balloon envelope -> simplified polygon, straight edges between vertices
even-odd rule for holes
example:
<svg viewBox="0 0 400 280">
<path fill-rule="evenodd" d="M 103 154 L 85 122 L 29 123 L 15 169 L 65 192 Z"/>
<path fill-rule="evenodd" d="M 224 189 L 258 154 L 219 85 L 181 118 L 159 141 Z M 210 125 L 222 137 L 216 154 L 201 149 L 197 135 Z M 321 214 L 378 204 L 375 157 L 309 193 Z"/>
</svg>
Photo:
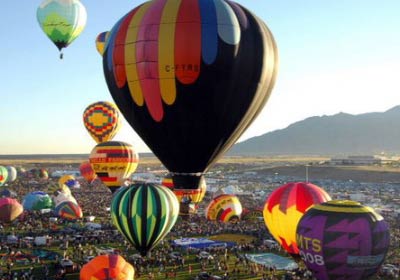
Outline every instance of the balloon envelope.
<svg viewBox="0 0 400 280">
<path fill-rule="evenodd" d="M 80 272 L 80 280 L 105 280 L 109 279 L 118 280 L 134 280 L 134 269 L 132 265 L 126 262 L 124 258 L 118 255 L 99 255 L 83 266 Z"/>
<path fill-rule="evenodd" d="M 86 161 L 81 164 L 79 169 L 81 174 L 86 180 L 90 185 L 97 177 L 97 175 L 93 169 L 89 161 Z"/>
<path fill-rule="evenodd" d="M 79 188 L 80 186 L 80 184 L 78 180 L 72 175 L 70 175 L 66 174 L 66 175 L 61 176 L 58 182 L 60 187 L 64 185 L 72 189 L 73 188 Z"/>
<path fill-rule="evenodd" d="M 215 220 L 220 221 L 226 223 L 231 222 L 233 223 L 238 221 L 242 212 L 242 206 L 237 196 L 228 194 L 223 194 L 214 198 L 208 205 L 205 211 L 207 220 Z"/>
<path fill-rule="evenodd" d="M 10 183 L 16 180 L 17 176 L 17 171 L 15 167 L 11 166 L 6 166 L 8 173 L 8 175 L 7 182 Z"/>
<path fill-rule="evenodd" d="M 108 39 L 109 32 L 107 31 L 105 32 L 101 32 L 96 38 L 95 42 L 98 53 L 102 56 L 104 53 L 105 48 L 106 44 L 106 40 Z"/>
<path fill-rule="evenodd" d="M 275 239 L 289 254 L 296 255 L 299 253 L 296 242 L 296 228 L 300 219 L 309 208 L 316 204 L 319 204 L 331 200 L 330 196 L 321 188 L 313 184 L 306 182 L 292 182 L 279 187 L 270 194 L 265 203 L 263 212 L 264 220 L 269 231 Z"/>
<path fill-rule="evenodd" d="M 7 189 L 2 189 L 0 192 L 0 197 L 4 197 L 15 198 L 17 197 L 17 193 L 11 190 Z"/>
<path fill-rule="evenodd" d="M 119 130 L 121 126 L 120 114 L 118 109 L 113 103 L 104 101 L 100 101 L 89 105 L 84 111 L 83 116 L 83 122 L 85 127 L 93 139 L 98 143 L 104 142 L 112 140 L 115 135 Z"/>
<path fill-rule="evenodd" d="M 8 198 L 0 198 L 0 221 L 8 223 L 11 222 L 15 219 L 20 215 L 21 215 L 23 211 L 23 207 L 16 199 L 10 198 L 6 197 Z"/>
<path fill-rule="evenodd" d="M 358 280 L 367 279 L 378 271 L 379 267 L 383 263 L 389 247 L 389 232 L 388 225 L 379 214 L 376 213 L 372 208 L 363 206 L 360 203 L 352 201 L 330 201 L 319 205 L 315 205 L 306 212 L 299 222 L 297 229 L 297 243 L 300 250 L 300 255 L 307 267 L 318 280 L 339 279 L 350 279 Z"/>
<path fill-rule="evenodd" d="M 112 222 L 131 244 L 144 256 L 161 241 L 172 228 L 176 221 L 179 213 L 179 204 L 175 195 L 167 188 L 160 185 L 148 183 L 136 183 L 128 187 L 124 187 L 114 194 L 111 204 L 111 212 Z"/>
<path fill-rule="evenodd" d="M 37 19 L 42 30 L 61 52 L 61 49 L 66 47 L 79 36 L 85 27 L 87 18 L 86 9 L 79 0 L 44 0 L 37 9 Z"/>
<path fill-rule="evenodd" d="M 22 203 L 25 210 L 35 210 L 48 209 L 53 207 L 53 203 L 49 195 L 43 192 L 39 191 L 35 191 L 35 192 L 28 193 L 24 198 Z"/>
<path fill-rule="evenodd" d="M 265 24 L 257 17 L 241 6 L 231 1 L 214 1 L 204 0 L 194 1 L 154 0 L 145 3 L 134 9 L 116 23 L 110 32 L 106 50 L 103 56 L 103 66 L 106 80 L 112 96 L 121 112 L 132 127 L 173 175 L 175 189 L 197 189 L 202 175 L 219 157 L 233 145 L 261 111 L 269 96 L 274 85 L 277 69 L 277 49 L 272 35 Z"/>
<path fill-rule="evenodd" d="M 7 181 L 8 175 L 8 171 L 6 167 L 2 166 L 0 166 L 0 187 L 4 185 Z"/>
<path fill-rule="evenodd" d="M 126 181 L 137 168 L 139 158 L 131 145 L 123 142 L 113 141 L 101 143 L 93 148 L 89 157 L 89 160 L 92 167 L 101 181 L 114 193 L 119 188 L 124 185 Z"/>
<path fill-rule="evenodd" d="M 82 218 L 83 215 L 81 207 L 75 202 L 73 201 L 64 201 L 55 206 L 54 211 L 57 215 L 65 219 L 70 220 L 75 220 L 81 218 Z"/>
</svg>

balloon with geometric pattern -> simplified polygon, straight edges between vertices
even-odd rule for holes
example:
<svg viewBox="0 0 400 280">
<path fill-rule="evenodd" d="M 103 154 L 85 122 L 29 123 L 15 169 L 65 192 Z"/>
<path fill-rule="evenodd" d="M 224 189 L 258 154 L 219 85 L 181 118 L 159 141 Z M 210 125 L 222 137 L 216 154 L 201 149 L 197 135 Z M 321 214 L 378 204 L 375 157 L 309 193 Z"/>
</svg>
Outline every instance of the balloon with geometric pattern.
<svg viewBox="0 0 400 280">
<path fill-rule="evenodd" d="M 64 174 L 66 175 L 61 176 L 58 182 L 60 188 L 64 185 L 68 186 L 71 189 L 75 189 L 80 188 L 80 184 L 79 182 L 73 175 L 69 174 Z"/>
<path fill-rule="evenodd" d="M 296 231 L 297 225 L 300 219 L 308 209 L 314 205 L 331 200 L 330 196 L 321 188 L 308 182 L 291 182 L 277 188 L 269 195 L 265 203 L 263 213 L 265 223 L 269 231 L 276 241 L 290 254 L 295 258 L 296 258 L 299 253 L 296 242 Z"/>
<path fill-rule="evenodd" d="M 109 32 L 107 30 L 106 32 L 102 32 L 97 36 L 95 41 L 96 45 L 96 48 L 99 54 L 102 56 L 104 52 L 107 39 L 108 39 Z"/>
<path fill-rule="evenodd" d="M 202 177 L 221 156 L 234 144 L 260 113 L 267 101 L 274 85 L 277 72 L 278 57 L 276 44 L 271 33 L 264 22 L 247 9 L 232 1 L 218 0 L 179 1 L 175 0 L 152 0 L 139 5 L 120 19 L 110 31 L 108 40 L 103 57 L 103 66 L 106 82 L 114 101 L 127 121 L 172 175 L 175 189 L 191 190 L 199 188 Z"/>
<path fill-rule="evenodd" d="M 83 266 L 80 272 L 80 280 L 133 280 L 135 275 L 134 271 L 134 267 L 121 256 L 114 254 L 108 255 L 101 255 L 97 256 Z"/>
<path fill-rule="evenodd" d="M 42 30 L 60 51 L 60 57 L 62 60 L 62 48 L 66 48 L 70 44 L 78 37 L 85 27 L 87 19 L 86 9 L 79 0 L 43 0 L 37 10 L 37 19 Z"/>
<path fill-rule="evenodd" d="M 138 155 L 131 145 L 127 143 L 119 141 L 107 141 L 109 142 L 104 142 L 97 145 L 93 148 L 89 157 L 89 161 L 93 169 L 96 173 L 98 177 L 111 191 L 113 193 L 119 188 L 126 185 L 125 184 L 129 179 L 132 173 L 136 170 L 139 159 Z"/>
<path fill-rule="evenodd" d="M 154 248 L 168 233 L 174 225 L 179 214 L 179 206 L 177 198 L 168 188 L 152 183 L 137 182 L 128 187 L 124 187 L 117 191 L 114 195 L 111 202 L 111 214 L 112 222 L 124 237 L 138 250 L 140 254 L 144 256 Z"/>
<path fill-rule="evenodd" d="M 93 139 L 98 143 L 109 141 L 111 141 L 119 130 L 121 126 L 121 122 L 119 110 L 113 103 L 105 101 L 100 101 L 91 104 L 84 110 L 83 115 L 83 122 L 85 127 Z"/>
<path fill-rule="evenodd" d="M 300 251 L 300 255 L 307 268 L 312 272 L 314 277 L 319 280 L 342 279 L 361 280 L 369 278 L 376 273 L 383 262 L 388 251 L 390 238 L 388 225 L 379 214 L 376 213 L 372 208 L 364 206 L 357 202 L 345 200 L 335 200 L 312 206 L 300 220 L 297 229 L 297 244 Z"/>
</svg>

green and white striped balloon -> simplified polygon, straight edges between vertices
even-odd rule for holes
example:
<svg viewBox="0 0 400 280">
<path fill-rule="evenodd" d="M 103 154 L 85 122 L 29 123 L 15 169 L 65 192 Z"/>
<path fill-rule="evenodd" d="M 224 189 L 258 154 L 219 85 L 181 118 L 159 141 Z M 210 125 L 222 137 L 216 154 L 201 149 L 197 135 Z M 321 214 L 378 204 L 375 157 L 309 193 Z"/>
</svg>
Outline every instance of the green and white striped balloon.
<svg viewBox="0 0 400 280">
<path fill-rule="evenodd" d="M 113 223 L 117 228 L 134 247 L 144 256 L 156 246 L 167 234 L 171 230 L 175 223 L 179 214 L 179 203 L 172 191 L 167 188 L 157 184 L 138 182 L 128 187 L 122 188 L 114 194 L 111 204 L 111 214 Z"/>
</svg>

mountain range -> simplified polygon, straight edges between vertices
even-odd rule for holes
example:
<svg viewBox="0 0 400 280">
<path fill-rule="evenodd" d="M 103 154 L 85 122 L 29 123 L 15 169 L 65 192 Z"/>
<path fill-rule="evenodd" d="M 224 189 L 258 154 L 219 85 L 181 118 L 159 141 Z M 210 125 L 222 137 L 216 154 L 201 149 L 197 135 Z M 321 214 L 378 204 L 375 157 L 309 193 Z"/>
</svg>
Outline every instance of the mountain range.
<svg viewBox="0 0 400 280">
<path fill-rule="evenodd" d="M 269 132 L 259 136 L 248 139 L 233 146 L 228 153 L 228 155 L 258 156 L 265 155 L 325 155 L 329 156 L 350 155 L 372 155 L 382 153 L 400 153 L 400 105 L 384 112 L 375 112 L 356 115 L 341 113 L 329 116 L 314 116 L 292 124 L 286 128 Z"/>
</svg>

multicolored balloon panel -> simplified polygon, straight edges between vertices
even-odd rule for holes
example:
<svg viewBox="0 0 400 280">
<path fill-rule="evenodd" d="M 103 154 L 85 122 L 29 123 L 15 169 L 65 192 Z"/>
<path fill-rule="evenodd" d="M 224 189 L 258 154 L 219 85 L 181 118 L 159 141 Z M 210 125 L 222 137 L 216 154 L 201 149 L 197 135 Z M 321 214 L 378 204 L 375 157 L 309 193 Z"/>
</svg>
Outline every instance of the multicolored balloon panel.
<svg viewBox="0 0 400 280">
<path fill-rule="evenodd" d="M 6 167 L 2 166 L 0 166 L 0 187 L 4 185 L 7 181 L 8 175 L 8 171 Z"/>
<path fill-rule="evenodd" d="M 309 208 L 316 204 L 319 204 L 331 200 L 330 196 L 321 188 L 313 184 L 306 182 L 299 182 L 295 183 L 288 183 L 276 189 L 270 194 L 265 203 L 263 213 L 265 223 L 269 231 L 279 244 L 290 254 L 295 255 L 299 254 L 296 242 L 296 231 L 297 225 L 300 219 Z"/>
<path fill-rule="evenodd" d="M 134 270 L 133 266 L 129 263 L 122 257 L 118 255 L 99 255 L 83 266 L 80 272 L 80 280 L 103 280 L 107 279 L 120 280 L 134 280 Z"/>
<path fill-rule="evenodd" d="M 79 0 L 44 0 L 37 9 L 37 19 L 43 31 L 48 37 L 57 47 L 61 52 L 61 49 L 66 47 L 80 35 L 86 25 L 87 17 L 86 9 Z"/>
<path fill-rule="evenodd" d="M 5 197 L 1 198 L 0 199 L 0 221 L 2 222 L 9 223 L 16 219 L 19 215 L 21 215 L 23 211 L 23 207 L 16 199 Z"/>
<path fill-rule="evenodd" d="M 79 168 L 80 170 L 81 175 L 85 178 L 88 183 L 91 184 L 97 177 L 97 175 L 93 169 L 89 161 L 86 161 L 82 163 Z"/>
<path fill-rule="evenodd" d="M 199 188 L 195 189 L 176 189 L 174 186 L 173 178 L 170 176 L 166 176 L 163 180 L 161 184 L 166 187 L 172 190 L 175 195 L 180 203 L 192 203 L 196 204 L 201 202 L 203 199 L 206 193 L 207 188 L 206 183 L 204 177 L 201 178 Z"/>
<path fill-rule="evenodd" d="M 113 98 L 124 117 L 154 153 L 174 176 L 175 189 L 197 189 L 202 175 L 221 155 L 231 147 L 256 117 L 266 102 L 274 85 L 277 69 L 277 49 L 272 35 L 264 23 L 245 8 L 231 1 L 219 0 L 154 0 L 146 2 L 125 15 L 111 30 L 103 59 L 103 66 L 106 80 Z"/>
<path fill-rule="evenodd" d="M 148 183 L 136 183 L 128 187 L 122 188 L 114 194 L 111 204 L 111 215 L 113 223 L 117 228 L 125 237 L 142 255 L 146 255 L 155 246 L 159 243 L 172 228 L 178 218 L 179 204 L 175 195 L 167 188 L 159 185 Z"/>
<path fill-rule="evenodd" d="M 98 143 L 109 141 L 113 139 L 113 138 L 119 130 L 121 126 L 120 114 L 118 108 L 112 103 L 104 101 L 99 101 L 101 102 L 96 102 L 90 105 L 84 110 L 83 117 L 83 122 L 85 127 L 93 139 Z"/>
<path fill-rule="evenodd" d="M 220 221 L 226 223 L 230 222 L 232 223 L 237 222 L 240 218 L 243 209 L 241 204 L 237 196 L 228 194 L 223 194 L 214 198 L 208 205 L 205 211 L 207 220 L 215 220 Z"/>
<path fill-rule="evenodd" d="M 104 54 L 106 44 L 109 34 L 108 30 L 107 32 L 102 32 L 97 36 L 95 41 L 96 47 L 96 48 L 98 52 L 101 56 Z"/>
<path fill-rule="evenodd" d="M 54 212 L 59 216 L 65 219 L 70 220 L 75 220 L 81 218 L 82 218 L 83 215 L 81 207 L 76 203 L 72 201 L 64 201 L 60 203 L 55 207 Z"/>
<path fill-rule="evenodd" d="M 136 169 L 138 164 L 139 157 L 131 145 L 123 142 L 115 141 L 111 141 L 107 142 L 101 143 L 94 147 L 89 157 L 89 160 L 92 167 L 101 181 L 113 192 L 125 184 L 125 182 Z"/>
<path fill-rule="evenodd" d="M 79 182 L 73 175 L 67 174 L 62 176 L 61 176 L 58 182 L 59 185 L 61 189 L 63 185 L 65 185 L 70 188 L 78 188 L 80 187 L 80 183 Z"/>
<path fill-rule="evenodd" d="M 316 205 L 309 209 L 301 219 L 298 225 L 297 232 L 297 243 L 300 250 L 300 255 L 308 268 L 318 280 L 341 279 L 348 279 L 357 280 L 366 279 L 376 273 L 383 262 L 387 253 L 389 246 L 389 231 L 388 226 L 381 216 L 369 207 L 362 206 L 360 203 L 352 201 L 331 201 Z"/>
</svg>

